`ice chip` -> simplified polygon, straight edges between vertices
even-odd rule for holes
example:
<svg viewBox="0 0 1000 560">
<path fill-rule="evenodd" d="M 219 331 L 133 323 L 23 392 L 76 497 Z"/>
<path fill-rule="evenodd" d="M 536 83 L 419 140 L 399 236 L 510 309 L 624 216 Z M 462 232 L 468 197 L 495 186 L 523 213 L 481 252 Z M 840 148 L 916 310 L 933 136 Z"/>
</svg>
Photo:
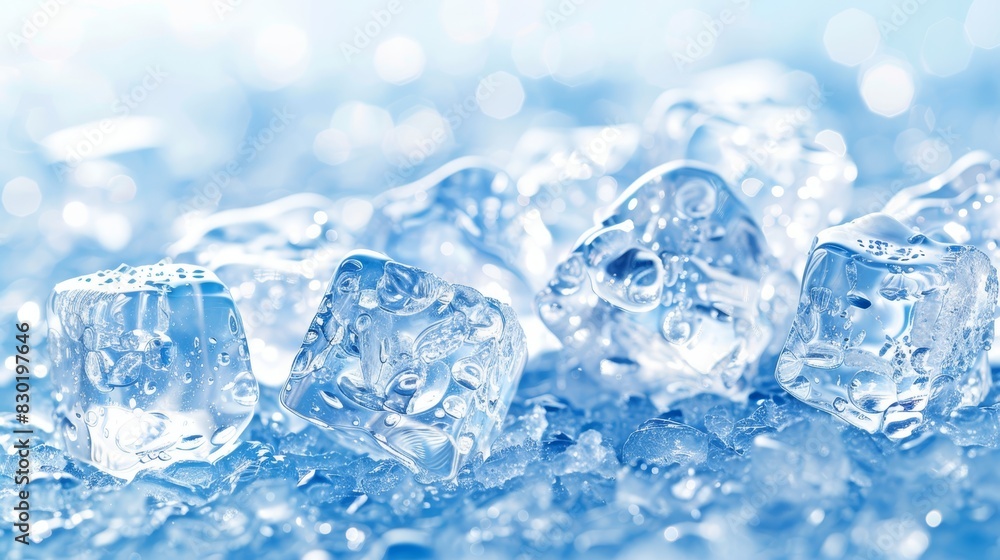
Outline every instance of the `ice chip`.
<svg viewBox="0 0 1000 560">
<path fill-rule="evenodd" d="M 986 255 L 972 246 L 941 243 L 917 233 L 886 214 L 872 214 L 849 223 L 822 231 L 816 239 L 805 271 L 796 317 L 776 366 L 776 379 L 789 394 L 871 433 L 880 432 L 892 439 L 903 439 L 915 433 L 931 416 L 946 414 L 949 408 L 930 401 L 956 393 L 955 406 L 977 405 L 989 390 L 990 378 L 981 355 L 992 343 L 994 310 L 997 296 L 997 274 Z"/>
<path fill-rule="evenodd" d="M 548 286 L 536 297 L 540 316 L 584 368 L 613 385 L 651 393 L 658 406 L 690 394 L 706 391 L 735 396 L 742 390 L 744 378 L 771 343 L 774 331 L 783 329 L 788 305 L 782 300 L 795 284 L 789 275 L 780 272 L 759 229 L 743 204 L 732 195 L 723 179 L 701 165 L 676 162 L 655 168 L 631 185 L 613 205 L 606 220 L 584 234 L 576 249 L 560 264 Z"/>
<path fill-rule="evenodd" d="M 49 340 L 53 382 L 60 397 L 55 414 L 67 453 L 116 476 L 130 480 L 140 470 L 163 467 L 178 461 L 214 461 L 230 452 L 252 416 L 260 393 L 252 370 L 242 322 L 225 285 L 214 274 L 198 266 L 163 263 L 132 268 L 125 266 L 61 282 L 55 287 L 48 306 Z"/>
<path fill-rule="evenodd" d="M 329 430 L 347 446 L 391 454 L 426 479 L 451 478 L 466 460 L 479 455 L 486 456 L 507 412 L 523 368 L 526 355 L 525 337 L 512 309 L 465 286 L 450 284 L 431 274 L 366 250 L 349 253 L 339 266 L 313 320 L 309 333 L 336 333 L 328 336 L 307 334 L 280 399 L 286 407 L 306 419 Z"/>
<path fill-rule="evenodd" d="M 1000 161 L 984 151 L 976 151 L 963 156 L 946 171 L 926 182 L 903 189 L 887 202 L 884 211 L 910 227 L 938 241 L 974 245 L 989 256 L 994 267 L 1000 266 Z M 1000 346 L 991 349 L 990 362 L 994 365 L 1000 365 Z"/>
</svg>

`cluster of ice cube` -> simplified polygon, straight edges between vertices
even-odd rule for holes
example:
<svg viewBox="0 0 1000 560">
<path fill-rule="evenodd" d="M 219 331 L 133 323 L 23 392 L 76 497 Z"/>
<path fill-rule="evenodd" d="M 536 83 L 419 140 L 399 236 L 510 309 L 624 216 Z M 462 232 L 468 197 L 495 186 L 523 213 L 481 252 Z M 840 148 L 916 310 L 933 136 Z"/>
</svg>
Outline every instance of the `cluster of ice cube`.
<svg viewBox="0 0 1000 560">
<path fill-rule="evenodd" d="M 982 524 L 962 529 L 973 539 L 996 533 L 990 498 L 975 482 L 993 474 L 989 460 L 965 451 L 964 446 L 1000 447 L 990 363 L 997 294 L 997 242 L 991 218 L 1000 163 L 985 154 L 968 155 L 942 176 L 897 193 L 881 212 L 848 221 L 854 168 L 838 134 L 817 129 L 811 104 L 768 95 L 734 99 L 704 84 L 697 94 L 671 92 L 651 110 L 639 150 L 637 126 L 625 124 L 565 131 L 535 130 L 525 135 L 510 162 L 463 157 L 410 184 L 362 200 L 296 195 L 259 207 L 221 212 L 192 222 L 167 254 L 193 263 L 120 268 L 61 282 L 51 296 L 48 322 L 58 449 L 43 443 L 38 454 L 43 486 L 36 505 L 45 516 L 35 541 L 65 544 L 79 534 L 122 555 L 149 552 L 226 556 L 268 549 L 305 557 L 359 553 L 380 557 L 546 554 L 602 557 L 609 551 L 640 557 L 662 554 L 739 556 L 766 542 L 790 556 L 919 555 L 930 546 L 926 532 L 963 507 Z M 142 505 L 117 515 L 116 492 Z M 775 542 L 791 526 L 802 539 Z M 914 465 L 914 447 L 931 459 Z"/>
</svg>

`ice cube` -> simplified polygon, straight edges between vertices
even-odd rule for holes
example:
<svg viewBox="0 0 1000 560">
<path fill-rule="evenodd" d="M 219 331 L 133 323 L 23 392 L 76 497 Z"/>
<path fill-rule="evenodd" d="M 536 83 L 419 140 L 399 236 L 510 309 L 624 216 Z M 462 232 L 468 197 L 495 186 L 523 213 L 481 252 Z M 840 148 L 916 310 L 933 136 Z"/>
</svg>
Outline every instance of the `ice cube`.
<svg viewBox="0 0 1000 560">
<path fill-rule="evenodd" d="M 805 271 L 796 317 L 777 365 L 776 379 L 791 395 L 871 433 L 880 432 L 892 439 L 908 438 L 925 422 L 930 400 L 957 389 L 963 406 L 978 404 L 988 391 L 990 381 L 982 366 L 981 354 L 992 343 L 994 310 L 997 296 L 997 274 L 986 255 L 972 246 L 939 243 L 917 233 L 886 214 L 872 214 L 849 223 L 822 231 L 816 240 Z"/>
<path fill-rule="evenodd" d="M 529 345 L 539 343 L 547 333 L 535 316 L 532 296 L 545 282 L 551 268 L 548 253 L 552 238 L 537 209 L 529 209 L 521 203 L 515 183 L 508 174 L 482 158 L 468 157 L 453 161 L 416 182 L 390 190 L 375 198 L 372 222 L 362 240 L 365 247 L 388 255 L 392 258 L 468 286 L 513 307 L 529 336 Z"/>
<path fill-rule="evenodd" d="M 215 275 L 197 266 L 163 263 L 132 268 L 128 266 L 67 280 L 56 285 L 48 306 L 49 345 L 58 404 L 55 418 L 68 453 L 119 477 L 130 479 L 140 470 L 163 467 L 181 460 L 214 461 L 231 451 L 253 414 L 259 391 L 251 366 L 241 319 L 225 286 Z"/>
<path fill-rule="evenodd" d="M 989 256 L 994 267 L 1000 266 L 1000 161 L 984 151 L 976 151 L 963 156 L 946 171 L 926 182 L 903 189 L 887 202 L 884 211 L 905 224 L 938 241 L 974 245 Z M 1000 344 L 990 351 L 990 363 L 1000 366 Z"/>
<path fill-rule="evenodd" d="M 787 307 L 782 298 L 794 284 L 788 275 L 778 271 L 761 232 L 742 203 L 732 196 L 723 179 L 703 166 L 678 162 L 654 168 L 628 188 L 613 206 L 607 220 L 585 233 L 576 249 L 556 270 L 555 276 L 537 298 L 539 315 L 585 370 L 615 385 L 650 393 L 659 406 L 692 393 L 709 391 L 732 396 L 742 391 L 743 379 L 771 342 L 776 327 L 783 330 Z"/>
<path fill-rule="evenodd" d="M 758 221 L 778 260 L 797 274 L 801 273 L 812 238 L 823 228 L 840 223 L 850 207 L 852 187 L 857 171 L 840 134 L 830 129 L 819 130 L 817 115 L 826 102 L 825 94 L 812 76 L 756 62 L 717 69 L 700 78 L 700 89 L 666 91 L 654 104 L 644 123 L 643 148 L 650 166 L 677 159 L 689 159 L 710 165 L 735 187 L 734 194 L 744 202 Z"/>
<path fill-rule="evenodd" d="M 356 251 L 347 255 L 337 270 L 296 358 L 280 399 L 291 411 L 327 429 L 348 446 L 387 451 L 426 479 L 452 477 L 466 459 L 479 455 L 487 456 L 518 384 L 525 360 L 525 337 L 511 308 L 464 286 L 450 284 L 431 274 L 370 251 Z"/>
<path fill-rule="evenodd" d="M 295 194 L 263 205 L 222 211 L 203 217 L 182 217 L 179 224 L 186 234 L 168 248 L 167 253 L 176 261 L 194 263 L 212 271 L 231 288 L 233 298 L 242 315 L 248 340 L 254 349 L 259 383 L 277 387 L 285 381 L 285 374 L 301 344 L 301 333 L 306 330 L 324 292 L 325 283 L 352 242 L 354 233 L 337 211 L 345 205 L 316 194 Z"/>
</svg>

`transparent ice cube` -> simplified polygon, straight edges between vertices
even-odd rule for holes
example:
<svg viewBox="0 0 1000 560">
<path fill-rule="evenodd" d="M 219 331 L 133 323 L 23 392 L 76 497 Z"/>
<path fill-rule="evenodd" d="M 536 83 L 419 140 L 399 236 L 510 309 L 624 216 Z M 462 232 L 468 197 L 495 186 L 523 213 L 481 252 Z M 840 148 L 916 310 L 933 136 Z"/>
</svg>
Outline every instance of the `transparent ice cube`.
<svg viewBox="0 0 1000 560">
<path fill-rule="evenodd" d="M 525 337 L 511 308 L 468 287 L 450 284 L 431 274 L 369 251 L 356 251 L 347 255 L 337 270 L 302 345 L 280 399 L 290 410 L 314 423 L 329 429 L 349 447 L 387 451 L 425 478 L 447 478 L 453 476 L 466 459 L 479 455 L 487 456 L 518 384 L 526 356 Z"/>
<path fill-rule="evenodd" d="M 1000 161 L 984 151 L 976 151 L 963 156 L 946 171 L 926 182 L 903 189 L 887 202 L 884 211 L 907 225 L 936 240 L 947 243 L 972 244 L 989 256 L 994 267 L 1000 266 Z M 1000 366 L 1000 345 L 990 351 L 990 363 Z"/>
<path fill-rule="evenodd" d="M 260 393 L 250 363 L 242 322 L 225 285 L 215 275 L 198 266 L 162 263 L 134 268 L 125 266 L 61 282 L 55 287 L 48 306 L 49 344 L 57 402 L 56 421 L 65 447 L 70 454 L 119 477 L 131 479 L 138 471 L 184 460 L 214 461 L 230 452 L 252 416 Z"/>
<path fill-rule="evenodd" d="M 939 243 L 917 233 L 886 214 L 872 214 L 846 224 L 822 231 L 816 240 L 805 271 L 796 317 L 777 365 L 776 380 L 793 396 L 871 433 L 880 432 L 892 439 L 908 438 L 924 423 L 936 397 L 957 391 L 960 405 L 978 404 L 990 389 L 989 371 L 982 367 L 981 355 L 993 340 L 993 321 L 997 295 L 997 274 L 986 255 L 972 246 Z"/>
<path fill-rule="evenodd" d="M 757 62 L 718 69 L 702 76 L 699 89 L 667 91 L 655 102 L 644 123 L 643 147 L 650 166 L 678 159 L 687 159 L 708 164 L 734 186 L 734 194 L 744 202 L 758 221 L 778 260 L 785 266 L 800 274 L 813 237 L 822 229 L 841 222 L 849 209 L 857 170 L 839 133 L 830 129 L 819 129 L 817 117 L 826 101 L 825 93 L 812 76 Z"/>
<path fill-rule="evenodd" d="M 778 270 L 761 232 L 743 204 L 731 194 L 724 180 L 700 164 L 676 162 L 653 169 L 629 187 L 612 207 L 608 219 L 584 234 L 578 246 L 557 269 L 554 277 L 536 299 L 541 319 L 558 336 L 581 367 L 616 386 L 652 392 L 659 405 L 688 394 L 707 391 L 736 396 L 742 389 L 744 379 L 770 344 L 774 331 L 782 329 L 787 307 L 783 300 L 793 287 L 792 278 Z"/>
</svg>

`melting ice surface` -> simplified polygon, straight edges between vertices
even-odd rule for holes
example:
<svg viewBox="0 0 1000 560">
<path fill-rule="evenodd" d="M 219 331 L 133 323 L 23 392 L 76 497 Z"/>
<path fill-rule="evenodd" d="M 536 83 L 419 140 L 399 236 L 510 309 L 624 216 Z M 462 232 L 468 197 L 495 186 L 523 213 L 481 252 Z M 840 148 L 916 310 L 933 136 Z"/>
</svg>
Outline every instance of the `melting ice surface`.
<svg viewBox="0 0 1000 560">
<path fill-rule="evenodd" d="M 490 446 L 503 420 L 522 371 L 526 355 L 524 334 L 511 308 L 464 286 L 449 284 L 424 271 L 388 259 L 376 253 L 359 251 L 348 254 L 339 266 L 311 324 L 281 397 L 288 409 L 338 435 L 351 449 L 363 446 L 385 449 L 425 478 L 450 478 L 469 457 L 489 454 Z"/>
<path fill-rule="evenodd" d="M 195 265 L 161 264 L 131 268 L 126 266 L 65 281 L 55 287 L 49 305 L 49 346 L 53 367 L 53 380 L 59 395 L 56 419 L 64 448 L 72 455 L 114 475 L 130 479 L 141 469 L 164 466 L 183 460 L 213 460 L 231 451 L 253 414 L 260 393 L 252 371 L 242 323 L 225 286 L 212 273 Z"/>
<path fill-rule="evenodd" d="M 797 314 L 777 366 L 777 379 L 788 392 L 811 405 L 841 417 L 848 422 L 870 432 L 880 431 L 893 440 L 909 437 L 927 420 L 941 420 L 958 405 L 977 405 L 990 390 L 991 376 L 983 355 L 994 339 L 993 322 L 997 296 L 997 274 L 986 255 L 974 247 L 936 242 L 884 214 L 875 214 L 824 231 L 818 236 L 805 271 Z"/>
<path fill-rule="evenodd" d="M 704 390 L 734 395 L 746 386 L 744 378 L 768 346 L 776 329 L 782 329 L 787 304 L 782 300 L 790 281 L 770 255 L 766 241 L 745 206 L 733 196 L 722 177 L 696 164 L 673 163 L 658 167 L 637 180 L 611 207 L 608 218 L 584 234 L 580 244 L 557 269 L 547 288 L 538 295 L 539 315 L 567 348 L 573 349 L 576 364 L 617 388 L 639 385 L 639 391 L 652 391 L 659 403 Z"/>
</svg>

